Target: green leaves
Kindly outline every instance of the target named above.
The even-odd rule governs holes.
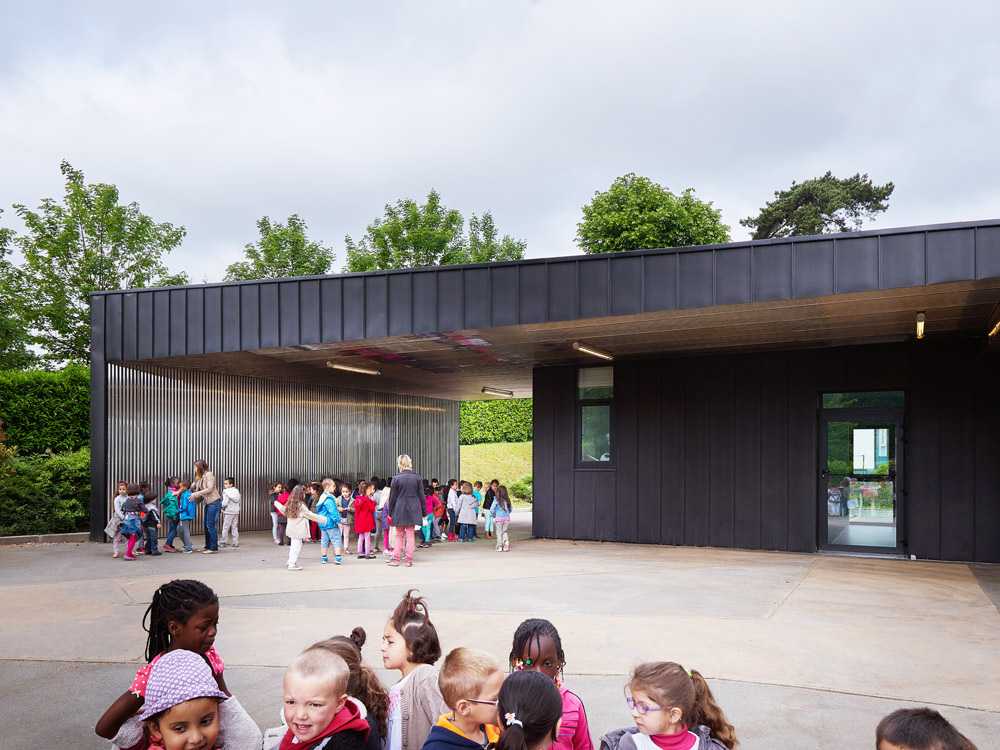
[[[729,241],[729,227],[721,223],[721,213],[709,203],[697,199],[692,188],[678,195],[645,177],[629,173],[617,179],[606,192],[596,192],[593,200],[583,208],[583,220],[578,224],[577,241],[583,251],[591,254],[653,248],[721,243]]]
[[[344,271],[357,272],[521,259],[527,244],[506,235],[498,239],[499,234],[491,214],[487,212],[480,218],[472,214],[468,240],[464,235],[464,219],[459,211],[445,207],[437,191],[431,190],[424,204],[418,204],[411,199],[401,199],[384,207],[384,216],[368,226],[365,236],[355,242],[349,234],[344,238],[348,256]]]
[[[30,328],[30,340],[45,350],[45,359],[52,362],[86,362],[89,358],[89,294],[94,291],[143,287],[187,279],[186,275],[169,276],[162,258],[180,244],[186,229],[167,223],[157,223],[141,212],[137,203],[121,204],[118,189],[113,185],[99,183],[87,184],[81,171],[64,161],[60,166],[66,185],[62,204],[46,197],[34,211],[21,203],[14,206],[25,227],[25,233],[11,239],[25,257],[18,275],[19,289],[15,299],[19,314]]]
[[[835,178],[829,170],[824,176],[799,183],[793,182],[789,189],[774,192],[775,198],[764,206],[758,215],[741,220],[740,224],[753,230],[753,240],[791,236],[820,234],[832,231],[848,232],[861,229],[865,220],[870,220],[888,208],[888,200],[894,189],[894,184],[874,185],[867,174],[859,174],[843,179]]]
[[[460,411],[460,430],[459,441],[462,446],[483,443],[523,442],[532,440],[533,430],[532,399],[510,399],[508,400],[476,401],[461,402]]]
[[[70,453],[29,457],[18,456],[16,451],[11,451],[0,446],[0,535],[63,533],[87,529],[90,486],[90,451],[86,448]]]
[[[76,451],[89,444],[89,420],[90,398],[89,368],[74,365],[55,372],[39,371],[0,371],[0,418],[5,424],[8,445],[17,445],[22,455],[42,454],[47,451],[58,452]]]
[[[258,242],[245,245],[245,260],[228,266],[225,277],[226,281],[267,279],[300,276],[320,275],[328,272],[334,260],[335,251],[307,238],[307,224],[296,214],[291,214],[285,224],[271,222],[268,217],[262,217],[257,223],[259,238]]]

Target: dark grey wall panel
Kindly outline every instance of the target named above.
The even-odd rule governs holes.
[[[660,434],[660,476],[661,480],[659,501],[661,507],[659,533],[660,542],[664,544],[679,545],[684,543],[686,483],[685,469],[687,458],[685,411],[686,398],[683,374],[675,368],[664,369],[657,367],[657,372],[661,375]]]
[[[223,344],[222,329],[222,289],[218,287],[207,287],[204,291],[204,350],[206,354],[221,352]],[[275,341],[271,346],[277,345]]]
[[[926,238],[926,260],[927,276],[926,283],[930,284],[975,278],[975,231],[971,229],[948,231],[928,232]]]
[[[365,339],[365,332],[364,328],[365,318],[364,277],[347,277],[343,279],[343,295],[342,304],[343,326],[343,337],[345,341]]]
[[[92,309],[96,303],[96,299],[102,299],[100,320],[103,325],[102,330],[94,332],[95,339],[91,342],[92,349],[98,348],[97,335],[103,341],[106,360],[111,361],[118,361],[123,357],[122,346],[122,306],[123,296],[118,294],[105,297],[95,297],[92,301]]]
[[[751,301],[750,275],[750,248],[738,248],[730,250],[719,250],[715,252],[715,304],[743,304]]]
[[[846,293],[871,290],[879,288],[878,277],[878,247],[879,241],[877,237],[862,237],[850,239],[836,239],[835,244],[835,292]]]
[[[611,284],[611,311],[613,315],[641,313],[643,300],[642,257],[615,257],[610,260]]]
[[[609,264],[608,259],[589,258],[580,261],[579,270],[579,305],[581,318],[600,317],[608,314],[610,297]]]
[[[734,386],[733,445],[734,506],[733,510],[734,528],[734,547],[755,549],[761,547],[761,445],[760,438],[761,416],[760,402],[762,377],[759,358],[748,357],[737,360],[735,370],[738,374]]]
[[[419,272],[412,275],[413,287],[413,332],[418,334],[423,333],[432,333],[440,330],[437,317],[438,306],[437,275],[432,272]]]
[[[575,320],[578,316],[578,302],[577,261],[555,263],[549,264],[548,281],[549,286],[548,290],[549,308],[547,317],[551,321]]]
[[[555,466],[554,443],[557,434],[554,422],[555,399],[551,397],[562,387],[557,381],[560,368],[546,368],[533,371],[533,389],[536,396],[532,402],[533,429],[532,456],[533,487],[532,530],[535,537],[550,538],[555,536],[554,521],[553,517],[556,491],[554,478]],[[545,394],[549,397],[537,398],[537,394]],[[566,503],[566,499],[561,499],[561,503]]]
[[[461,270],[449,270],[437,272],[437,303],[438,307],[437,318],[439,331],[456,331],[464,328],[464,296],[463,275]]]
[[[195,288],[187,290],[187,349],[189,355],[204,354],[204,347],[205,328],[204,321],[204,289]]]
[[[637,527],[636,540],[645,543],[658,543],[660,539],[662,497],[664,490],[661,480],[660,411],[660,402],[662,391],[662,373],[660,368],[643,363],[638,371],[639,381],[636,390],[637,408],[644,413],[636,419],[636,456],[637,476],[636,507]]]
[[[709,544],[711,443],[709,421],[709,400],[711,393],[707,380],[711,367],[710,363],[702,360],[685,369],[685,441],[686,445],[685,482],[684,543],[688,545],[705,546]]]
[[[761,511],[761,547],[769,549],[786,549],[788,541],[787,519],[788,515],[788,463],[789,459],[788,426],[787,366],[783,356],[763,361],[763,384],[761,396]],[[798,502],[815,501],[815,495],[808,499],[798,498]],[[817,460],[813,457],[811,466],[815,467]]]
[[[517,323],[518,307],[517,301],[518,295],[518,270],[516,266],[491,268],[492,288],[492,322],[493,326],[515,325]]]
[[[300,340],[300,309],[299,282],[284,282],[278,284],[280,334],[279,340],[281,346],[289,346],[298,344]],[[363,305],[363,297],[359,296],[357,301],[358,305]],[[363,331],[360,337],[364,337]],[[363,320],[363,310],[361,316]]]
[[[714,304],[714,258],[712,253],[684,253],[679,255],[680,278],[679,283],[680,290],[679,301],[679,308],[689,308],[710,306]]]
[[[187,294],[186,290],[178,289],[170,292],[169,308],[170,312],[170,356],[183,356],[187,354],[186,341],[186,334],[187,314],[186,310]]]
[[[637,397],[639,390],[639,367],[634,362],[616,367],[614,373],[614,392],[623,394],[622,398],[616,399],[612,425],[613,435],[612,450],[616,473],[616,533],[614,537],[618,541],[634,540],[638,538],[638,507],[637,496],[640,491],[637,436],[640,407]]]
[[[925,284],[925,257],[924,232],[910,234],[890,235],[881,238],[879,242],[880,288],[903,288]]]
[[[280,346],[280,311],[278,289],[278,285],[274,283],[263,283],[259,286],[260,300],[260,348],[273,348]]]
[[[710,451],[709,491],[709,545],[729,547],[734,546],[734,507],[735,503],[734,472],[734,454],[737,449],[733,442],[734,386],[734,376],[731,359],[712,369],[708,379],[708,387],[713,395],[708,401],[709,422],[708,427]]]
[[[321,333],[323,342],[335,342],[343,339],[342,295],[342,279],[325,279],[320,282],[321,320]]]
[[[365,277],[365,338],[380,338],[388,335],[388,285],[386,276]]]
[[[547,311],[547,267],[543,265],[525,265],[519,267],[519,323],[525,324],[545,322]]]
[[[806,298],[833,295],[835,282],[834,275],[835,262],[834,255],[834,242],[830,240],[794,243],[792,253],[793,275],[793,293],[795,298]]]
[[[170,353],[170,292],[161,290],[153,293],[154,298],[153,339],[153,357],[167,357]]]
[[[753,277],[754,281],[753,300],[758,301],[792,299],[792,244],[777,244],[753,247]]]
[[[644,265],[644,311],[667,310],[677,308],[677,254],[657,256],[652,255],[643,257]]]
[[[593,540],[598,539],[596,519],[596,509],[600,502],[607,498],[610,489],[608,478],[615,476],[609,472],[593,471],[575,471],[572,477],[573,484],[572,491],[572,538],[582,540]],[[564,506],[563,512],[567,511]]]
[[[554,492],[553,528],[556,536],[563,538],[572,533],[576,498],[571,493],[574,486],[573,471],[577,447],[575,439],[576,431],[575,394],[576,379],[575,368],[558,368],[552,381],[554,388],[552,425],[555,431],[553,443],[553,470]],[[595,498],[580,498],[583,504],[594,504],[598,539],[611,538],[605,533],[614,531],[613,519],[609,521],[607,512],[599,503],[595,505]],[[614,506],[609,502],[606,506]]]
[[[412,298],[411,275],[391,275],[389,279],[388,295],[389,307],[389,336],[406,335],[412,333]]]
[[[465,321],[464,328],[486,328],[491,327],[491,302],[490,271],[487,267],[480,269],[469,269],[464,272]]]
[[[1000,278],[1000,227],[985,227],[976,229],[976,278],[980,279],[993,278]]]
[[[120,311],[110,309],[109,297],[95,296],[90,299],[89,317],[91,330],[90,370],[91,375],[90,390],[90,492],[91,500],[89,510],[90,540],[99,541],[104,539],[103,528],[109,515],[106,511],[105,486],[103,474],[107,465],[106,361],[105,352],[109,347],[105,336],[114,329],[121,330],[120,321],[116,324],[112,317]]]
[[[246,349],[252,350],[260,347],[260,297],[258,285],[244,285],[239,287],[241,312],[240,317],[240,337],[242,346]]]
[[[321,341],[320,298],[320,283],[317,279],[310,281],[304,281],[300,283],[300,344],[316,344]]]
[[[996,561],[1000,560],[1000,510],[1000,463],[997,459],[1000,454],[1000,401],[996,393],[996,385],[1000,380],[1000,364],[994,355],[991,366],[977,368],[976,387],[976,400],[973,408],[976,419],[975,450],[975,554],[972,559]]]
[[[154,296],[152,292],[143,292],[136,295],[137,321],[137,339],[138,345],[137,354],[138,358],[152,358],[154,350]]]
[[[223,351],[234,352],[241,350],[241,320],[240,287],[228,286],[222,288],[222,315]]]

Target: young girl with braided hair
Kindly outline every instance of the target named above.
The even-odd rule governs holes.
[[[201,655],[209,665],[221,691],[229,693],[223,677],[224,662],[214,647],[219,615],[218,598],[211,588],[197,580],[173,580],[157,589],[143,619],[143,626],[148,634],[145,656],[148,663],[139,669],[129,689],[108,708],[98,721],[95,730],[98,735],[111,740],[126,721],[141,709],[144,702],[146,685],[153,665],[165,653],[179,649],[191,651]]]
[[[696,670],[688,670],[675,662],[650,662],[636,667],[626,688],[626,702],[636,726],[611,732],[602,737],[601,750],[733,750],[738,744],[734,728],[714,698],[704,677]]]
[[[566,660],[559,633],[550,621],[536,618],[523,621],[515,632],[509,660],[512,671],[536,671],[548,677],[558,689],[562,699],[563,713],[558,735],[552,747],[556,750],[593,750],[585,708],[580,697],[563,685],[563,676]]]
[[[502,684],[498,697],[497,711],[502,731],[496,750],[546,750],[556,742],[563,713],[563,702],[558,689],[549,677],[539,672],[523,671],[510,674]]]
[[[448,710],[438,684],[438,670],[433,666],[441,656],[441,647],[436,630],[429,617],[429,613],[425,600],[410,590],[395,609],[384,628],[381,649],[384,669],[400,671],[401,679],[389,690],[388,725],[384,750],[420,750],[439,717]]]
[[[361,627],[355,627],[349,636],[336,636],[312,645],[308,650],[318,649],[327,650],[340,656],[346,663],[350,673],[346,691],[348,696],[360,702],[366,708],[369,727],[367,750],[381,750],[387,733],[388,708],[389,700],[388,694],[375,673],[362,659],[362,648],[366,641],[366,631]]]

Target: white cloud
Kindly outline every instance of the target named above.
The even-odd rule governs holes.
[[[1000,121],[1000,48],[993,32],[991,3],[954,5],[943,20],[939,5],[907,3],[704,3],[681,8],[671,3],[583,3],[566,1],[529,3],[296,4],[289,6],[100,6],[99,15],[74,4],[0,10],[16,33],[0,56],[0,206],[61,194],[57,162],[66,157],[92,180],[111,181],[155,218],[186,225],[188,240],[169,262],[197,279],[216,279],[254,235],[256,218],[301,213],[317,237],[341,250],[344,233],[359,234],[387,201],[437,188],[447,203],[467,214],[491,208],[503,230],[528,239],[531,256],[571,253],[580,206],[624,171],[641,172],[677,190],[692,186],[720,208],[736,239],[746,235],[737,220],[755,211],[775,190],[830,169],[845,176],[861,170],[898,185],[883,226],[1000,216],[998,125]]]

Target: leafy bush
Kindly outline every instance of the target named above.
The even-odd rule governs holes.
[[[533,433],[532,406],[532,399],[512,399],[508,400],[478,401],[462,402],[460,409],[460,445],[487,443],[523,442],[532,440]]]
[[[90,483],[90,451],[86,448],[70,453],[22,457],[13,449],[0,446],[0,535],[10,535],[56,533],[85,530],[88,526]]]
[[[533,476],[529,475],[513,483],[509,489],[511,494],[518,499],[530,503],[533,499]]]
[[[59,371],[0,371],[0,418],[5,424],[6,442],[17,447],[22,456],[38,455],[50,451],[56,453],[77,451],[89,444],[90,385],[88,367],[73,365]]]

